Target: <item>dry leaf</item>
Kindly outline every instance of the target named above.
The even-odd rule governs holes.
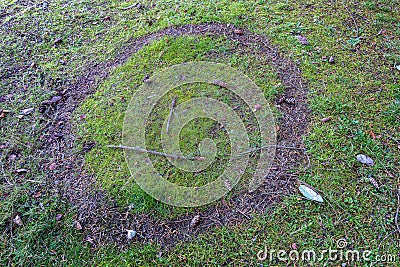
[[[331,119],[331,117],[326,117],[320,120],[325,123],[325,122],[329,122]]]
[[[379,190],[379,185],[376,180],[371,176],[373,175],[369,175],[368,178],[371,183],[375,188]]]
[[[321,203],[324,202],[322,196],[315,191],[312,187],[307,185],[303,182],[305,184],[301,184],[299,187],[300,192],[308,199],[311,200],[316,201]]]
[[[301,35],[300,35],[298,36],[297,37],[297,38],[300,44],[301,43],[303,45],[308,45],[309,43],[306,37],[305,37]]]
[[[57,165],[55,162],[51,163],[49,166],[49,170],[53,170],[52,171],[56,169]]]
[[[76,222],[74,223],[76,228],[79,230],[82,230],[82,226],[78,221],[74,221]]]
[[[367,132],[370,136],[372,139],[376,139],[376,136],[373,130],[367,130]]]
[[[20,226],[22,225],[22,221],[19,215],[16,215],[14,219],[13,220],[14,223]]]
[[[235,28],[234,33],[239,35],[243,35],[243,31],[239,29],[236,29]]]
[[[360,154],[356,156],[357,160],[360,162],[369,166],[373,166],[374,165],[374,161],[369,157],[365,155],[361,154]]]
[[[62,99],[62,96],[54,96],[49,100],[44,101],[40,104],[45,105],[47,105],[54,104],[58,102]]]
[[[13,95],[12,94],[9,94],[5,95],[1,95],[0,98],[0,102],[5,102],[13,97]]]
[[[127,230],[127,239],[129,240],[133,239],[136,235],[136,231],[132,230]]]
[[[199,224],[200,220],[200,216],[199,215],[195,215],[197,216],[194,216],[190,223],[190,226],[191,228],[195,227]]]
[[[23,115],[27,115],[31,113],[34,109],[35,108],[29,108],[21,110],[21,113],[19,114]]]
[[[254,107],[253,113],[254,112],[262,109],[262,106],[260,104],[256,104]]]
[[[2,110],[0,113],[0,119],[4,118],[9,112],[10,114],[10,110]]]

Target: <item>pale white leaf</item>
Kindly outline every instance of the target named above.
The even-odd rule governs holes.
[[[31,113],[33,113],[31,112],[35,109],[33,108],[29,108],[21,110],[21,115],[27,115]]]
[[[129,240],[133,239],[136,235],[136,231],[132,230],[127,230],[127,236],[128,240]]]
[[[357,160],[362,163],[367,165],[372,166],[374,165],[374,161],[369,157],[365,155],[361,154],[360,154],[356,156]]]
[[[311,188],[303,184],[299,186],[299,189],[300,191],[307,199],[319,202],[321,203],[324,202],[322,196],[315,191]]]

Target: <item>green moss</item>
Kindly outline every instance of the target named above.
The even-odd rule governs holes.
[[[185,209],[174,209],[155,201],[139,188],[130,174],[124,160],[123,151],[107,148],[106,145],[116,145],[121,143],[121,135],[124,116],[130,97],[134,97],[134,91],[143,81],[143,77],[153,71],[184,62],[195,60],[207,60],[207,56],[212,51],[224,50],[231,45],[222,39],[213,40],[209,38],[189,37],[176,38],[165,38],[154,42],[137,53],[124,65],[118,68],[113,74],[99,89],[96,94],[85,102],[75,114],[78,121],[81,114],[85,114],[85,119],[78,132],[83,137],[82,142],[89,141],[95,141],[98,145],[86,155],[86,160],[99,182],[100,186],[108,191],[121,205],[134,207],[133,212],[149,212],[153,211],[162,216],[175,216],[173,211],[186,213]],[[229,138],[225,131],[220,131],[218,123],[209,119],[200,119],[188,123],[180,134],[180,144],[183,154],[191,157],[200,156],[197,148],[200,141],[206,138],[211,138],[217,146],[217,160],[205,170],[194,174],[185,172],[171,165],[167,159],[154,155],[150,155],[153,165],[163,177],[177,184],[184,185],[204,185],[216,179],[223,171],[230,153]],[[172,90],[160,100],[149,117],[149,123],[146,127],[146,148],[152,150],[163,151],[160,138],[162,125],[169,115],[172,98],[177,98],[177,105],[195,97],[211,97],[232,106],[233,102],[239,107],[238,111],[244,122],[249,125],[248,129],[251,143],[256,146],[259,141],[258,132],[250,126],[255,125],[252,121],[250,108],[243,104],[226,90],[221,87],[204,84],[195,84],[180,87]],[[230,57],[226,56],[216,59],[244,70],[246,74],[254,76],[267,96],[273,97],[280,85],[273,74],[268,75],[268,79],[261,73],[257,73],[261,64],[254,55],[249,57],[235,56]],[[250,174],[256,163],[255,158],[251,163],[246,172]]]

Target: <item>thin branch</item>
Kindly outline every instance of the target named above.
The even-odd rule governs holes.
[[[166,134],[168,134],[169,130],[169,128],[170,124],[174,109],[176,101],[176,100],[175,96],[172,100],[171,107],[170,106],[170,111],[166,127]]]
[[[397,209],[395,217],[395,224],[400,235],[400,228],[398,220],[400,207],[400,189],[398,189],[397,196]]]
[[[144,153],[147,153],[155,155],[163,156],[175,159],[193,160],[197,160],[201,161],[205,159],[204,157],[189,157],[178,155],[170,154],[162,152],[160,152],[152,150],[148,150],[143,148],[137,147],[132,147],[120,145],[117,146],[113,145],[109,145],[106,147],[112,148],[116,148],[132,150]]]
[[[162,152],[152,150],[148,150],[143,148],[138,147],[134,147],[119,145],[117,146],[113,145],[109,145],[106,147],[112,148],[116,148],[132,150],[140,152],[147,153],[155,155],[163,156],[175,159],[193,160],[197,160],[202,161],[206,159],[205,157],[189,157],[178,155],[170,154]],[[251,149],[251,150],[239,153],[237,156],[254,152],[260,150],[264,148],[271,147],[299,150],[305,151],[305,148],[291,147],[284,146],[270,145],[260,147]]]
[[[121,9],[121,10],[125,11],[138,6],[141,4],[138,3],[134,3],[136,4],[131,5]]]

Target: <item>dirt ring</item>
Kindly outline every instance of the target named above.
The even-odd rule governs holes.
[[[306,161],[305,152],[302,137],[307,132],[308,111],[306,98],[307,84],[301,77],[299,68],[265,37],[230,25],[215,23],[194,25],[174,26],[137,38],[126,44],[118,55],[112,60],[89,64],[88,71],[76,80],[65,90],[63,99],[44,113],[52,122],[45,126],[40,139],[42,143],[39,153],[41,157],[48,159],[40,164],[45,167],[51,162],[58,162],[63,173],[55,174],[43,167],[43,171],[47,174],[48,185],[54,187],[60,195],[77,209],[77,220],[82,225],[85,239],[95,247],[111,243],[123,247],[129,244],[126,235],[126,229],[134,229],[139,235],[138,243],[154,241],[167,247],[179,240],[186,239],[219,225],[235,225],[250,219],[253,213],[263,214],[273,204],[280,201],[283,196],[291,193],[297,176],[289,171]],[[190,35],[224,37],[236,43],[237,53],[253,53],[267,59],[276,71],[277,76],[285,87],[285,97],[297,99],[295,104],[283,104],[278,107],[284,116],[276,121],[279,126],[277,151],[273,167],[268,177],[268,186],[263,187],[252,193],[244,192],[233,197],[226,203],[216,206],[212,205],[207,210],[187,215],[172,221],[162,221],[148,214],[131,215],[126,207],[123,211],[109,195],[103,190],[95,186],[95,178],[85,170],[84,153],[76,153],[76,144],[77,138],[73,133],[70,119],[75,109],[90,95],[94,93],[99,83],[108,77],[114,68],[126,62],[130,57],[144,46],[165,36],[176,37]],[[196,213],[201,219],[195,228],[188,227]],[[301,149],[284,149],[295,146]],[[94,144],[87,144],[88,150]]]

